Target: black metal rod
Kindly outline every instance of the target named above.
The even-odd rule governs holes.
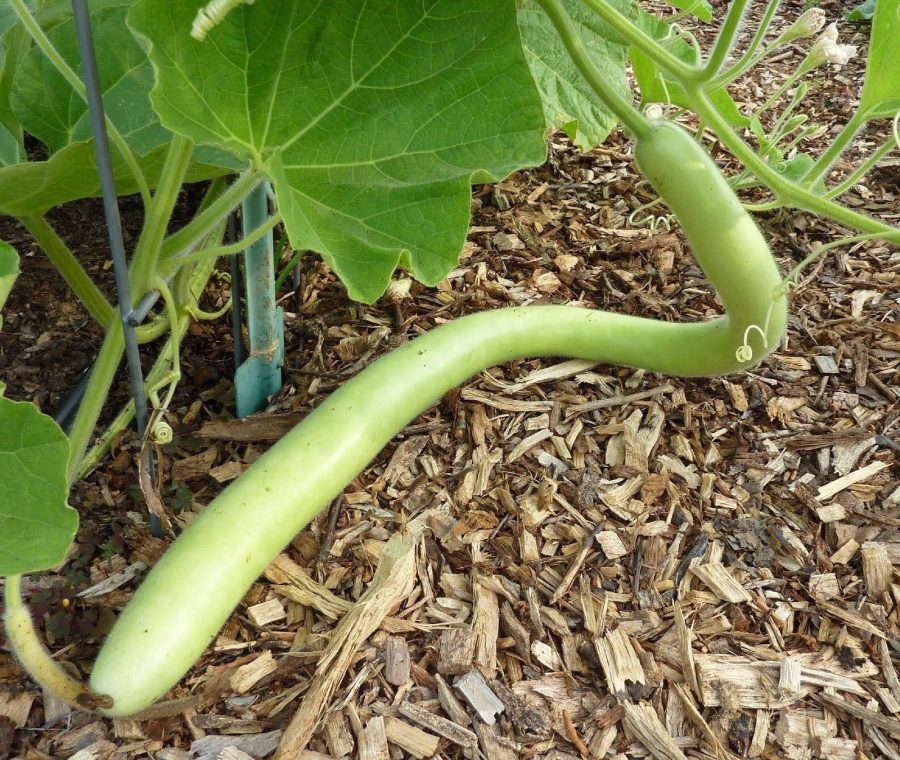
[[[72,0],[73,13],[85,84],[92,131],[94,139],[108,235],[111,249],[120,314],[124,333],[125,349],[135,408],[135,418],[139,439],[143,441],[148,421],[148,406],[138,344],[134,327],[129,320],[133,310],[127,261],[121,225],[121,220],[111,161],[104,109],[101,94],[87,0]],[[159,518],[151,512],[149,516],[149,530],[153,536],[162,537],[162,530]],[[155,463],[151,449],[149,467],[155,471]]]
[[[86,390],[88,385],[93,365],[92,363],[83,373],[77,384],[58,408],[53,417],[57,424],[67,433],[69,432],[74,415],[78,408]]]
[[[148,408],[137,340],[134,329],[129,323],[128,318],[133,309],[130,290],[128,270],[117,197],[111,162],[108,137],[96,63],[89,13],[86,0],[72,0],[75,25],[85,83],[92,130],[95,141],[99,177],[101,185],[108,234],[113,262],[120,314],[123,326],[128,366],[135,406],[138,434],[143,439],[148,417]]]
[[[161,294],[159,290],[152,290],[146,294],[128,316],[128,324],[132,327],[137,327],[141,325],[146,318],[149,312],[159,299]]]
[[[230,256],[231,290],[232,307],[231,312],[231,319],[233,338],[233,350],[236,369],[245,362],[245,356],[242,333],[241,278],[241,267],[240,263],[241,255]],[[229,242],[236,242],[237,238],[236,222],[233,212],[227,220],[227,237]]]

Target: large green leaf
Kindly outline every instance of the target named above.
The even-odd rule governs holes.
[[[618,123],[618,119],[601,104],[572,61],[548,17],[532,2],[528,2],[519,10],[518,17],[526,58],[541,96],[546,122],[549,127],[564,130],[577,146],[583,150],[588,150],[602,143]],[[567,9],[578,29],[583,42],[608,85],[627,101],[633,97],[625,73],[626,49],[618,35],[580,1],[568,0]]]
[[[153,82],[152,68],[146,54],[125,24],[128,7],[113,7],[91,12],[92,27],[98,54],[98,69],[106,114],[133,149],[141,155],[170,140],[170,135],[160,124],[152,109],[148,95]],[[40,139],[54,152],[73,142],[90,139],[92,135],[87,105],[36,46],[28,53],[15,76],[12,95],[13,108],[26,131]],[[81,72],[80,58],[71,17],[54,26],[48,33],[51,42],[74,70]]]
[[[4,473],[0,481],[0,575],[6,575],[44,570],[62,561],[73,539],[78,522],[77,513],[66,504],[67,489],[66,470],[69,453],[67,437],[51,418],[41,414],[32,403],[11,401],[0,396],[0,472]]]
[[[892,117],[900,108],[900,0],[879,0],[876,4],[872,25],[872,33],[867,65],[866,76],[859,108],[861,112],[867,114],[869,118]]]
[[[507,0],[422,0],[415,2],[340,0],[273,0],[237,7],[200,44],[189,36],[199,1],[138,0],[129,17],[130,26],[149,41],[158,83],[151,96],[164,125],[201,143],[214,144],[251,159],[270,174],[293,246],[318,251],[343,279],[352,298],[371,302],[383,292],[395,267],[401,263],[423,282],[435,284],[454,266],[464,241],[469,218],[471,177],[480,170],[499,178],[522,166],[538,164],[545,158],[541,105],[521,49],[513,1]]]
[[[57,205],[85,197],[98,197],[102,194],[97,171],[95,149],[93,141],[74,143],[63,148],[46,161],[26,162],[0,168],[0,214],[19,217],[38,215]],[[138,160],[151,189],[156,186],[165,158],[167,146],[161,146]],[[113,149],[112,158],[118,194],[125,195],[137,192],[138,187],[130,171]],[[225,168],[194,162],[189,168],[185,182],[193,182],[220,176],[230,171]]]
[[[31,39],[24,27],[16,24],[17,18],[9,5],[0,3],[0,122],[10,134],[17,135],[21,132],[20,124],[12,109],[10,97],[14,79],[20,64],[31,46]]]
[[[4,124],[0,121],[0,167],[8,166],[14,164],[19,163],[22,159],[18,137],[9,131]]]

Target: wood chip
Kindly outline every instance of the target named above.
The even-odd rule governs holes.
[[[637,704],[626,702],[622,705],[624,709],[624,723],[626,730],[640,742],[656,760],[687,760],[684,754],[666,730],[651,705],[644,702]]]
[[[471,731],[447,719],[430,712],[417,705],[404,701],[399,708],[400,714],[427,729],[432,733],[443,737],[454,743],[464,747],[473,747],[477,745],[477,736]]]
[[[629,637],[621,627],[600,638],[594,639],[595,650],[606,677],[608,687],[611,693],[620,699],[630,699],[635,690],[640,691],[647,683],[646,675]]]
[[[484,675],[489,678],[493,677],[497,668],[497,641],[499,634],[499,603],[496,593],[479,580],[474,584],[473,593],[473,615],[472,630],[476,638],[475,661]]]
[[[265,652],[250,662],[238,668],[230,678],[231,687],[236,693],[243,694],[250,690],[257,682],[277,669],[277,664],[270,650]]]
[[[395,686],[402,686],[410,680],[410,657],[407,643],[405,638],[398,636],[388,636],[385,645],[385,662],[384,675],[387,682]]]
[[[750,602],[752,598],[748,591],[742,586],[720,562],[709,562],[705,564],[692,566],[690,570],[723,601],[734,603]]]
[[[199,431],[198,435],[203,438],[243,442],[272,441],[277,441],[292,429],[303,419],[304,415],[299,413],[282,415],[258,414],[245,418],[226,421],[215,421],[204,424]]]
[[[271,599],[264,602],[251,606],[247,609],[247,613],[251,620],[258,626],[263,627],[272,623],[285,619],[287,615],[284,607],[278,599]]]
[[[173,480],[187,481],[206,477],[218,458],[218,451],[214,446],[195,455],[173,462],[172,467],[171,476]]]
[[[439,744],[439,738],[397,718],[387,717],[385,721],[385,732],[388,742],[395,744],[414,757],[420,759],[433,756],[437,751]]]
[[[886,462],[878,461],[874,461],[869,464],[857,470],[820,487],[815,497],[821,501],[832,497],[849,487],[867,480],[890,466]]]
[[[494,693],[485,681],[481,674],[476,671],[471,671],[456,678],[453,685],[478,714],[481,720],[488,725],[493,725],[497,715],[501,714],[505,708],[503,703]]]
[[[366,724],[363,739],[360,743],[359,752],[359,760],[390,760],[390,752],[387,742],[385,719],[381,716],[377,716],[370,719]],[[286,760],[290,760],[290,756],[281,755]]]
[[[841,699],[833,695],[824,692],[817,696],[822,701],[839,712],[845,712],[851,715],[886,731],[895,737],[900,738],[900,719],[883,715],[879,712],[867,708],[845,699]]]
[[[442,632],[439,642],[439,656],[437,666],[438,673],[445,675],[461,675],[469,672],[473,666],[478,637],[476,633],[468,629],[458,628],[448,628]]]
[[[877,597],[889,590],[893,574],[893,568],[884,545],[876,542],[866,542],[861,547],[860,552],[862,561],[863,575],[865,579],[867,592],[871,595]]]
[[[298,754],[304,749],[320,721],[332,695],[348,669],[360,644],[379,627],[386,614],[407,597],[415,581],[415,548],[427,523],[427,515],[423,514],[408,525],[403,533],[395,533],[386,545],[374,577],[359,602],[343,617],[337,626],[329,643],[319,659],[317,670],[299,707],[285,731],[279,750],[282,757]]]

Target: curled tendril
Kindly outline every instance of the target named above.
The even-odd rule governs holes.
[[[893,118],[892,123],[892,134],[894,141],[898,148],[900,148],[900,111],[899,109]]]
[[[782,287],[781,285],[773,291],[773,299],[768,308],[764,327],[754,324],[749,325],[745,330],[743,336],[743,344],[735,351],[735,356],[738,361],[743,363],[751,361],[754,355],[753,350],[749,343],[750,336],[753,332],[757,332],[761,337],[763,348],[767,350],[769,348],[767,334],[768,329],[773,307],[776,300],[780,300],[782,296],[778,295]]]
[[[651,235],[656,235],[661,227],[667,231],[671,231],[671,224],[668,217],[664,215],[658,216],[651,214],[639,218],[639,214],[652,208],[661,203],[660,197],[655,199],[636,208],[628,217],[628,224],[636,228],[648,227]],[[634,187],[639,188],[647,182],[643,180]]]
[[[154,442],[161,445],[171,443],[174,438],[174,433],[172,428],[164,419],[159,419],[154,422],[151,431],[151,437]]]
[[[669,30],[670,34],[666,35],[666,40],[675,37],[679,37],[687,42],[696,52],[698,57],[703,56],[703,50],[693,33],[684,28],[681,24],[676,23],[674,24],[669,24]]]
[[[664,116],[664,110],[661,104],[653,103],[646,107],[645,114],[649,119],[656,120],[662,119]]]

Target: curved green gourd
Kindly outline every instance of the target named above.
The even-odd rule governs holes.
[[[447,323],[383,357],[332,395],[215,499],[173,545],[148,576],[118,620],[100,652],[89,683],[93,693],[112,697],[108,715],[126,715],[142,710],[168,691],[197,660],[249,587],[278,552],[371,461],[394,435],[451,389],[483,369],[518,357],[563,356],[637,367],[673,375],[713,375],[734,372],[756,362],[780,340],[786,322],[786,306],[780,275],[762,236],[706,153],[688,134],[673,124],[660,122],[636,143],[635,153],[639,166],[679,219],[696,256],[726,308],[727,315],[704,323],[668,323],[567,306],[518,307],[480,313]],[[735,354],[747,337],[756,350],[753,362],[741,361]],[[758,331],[765,331],[765,346]]]

